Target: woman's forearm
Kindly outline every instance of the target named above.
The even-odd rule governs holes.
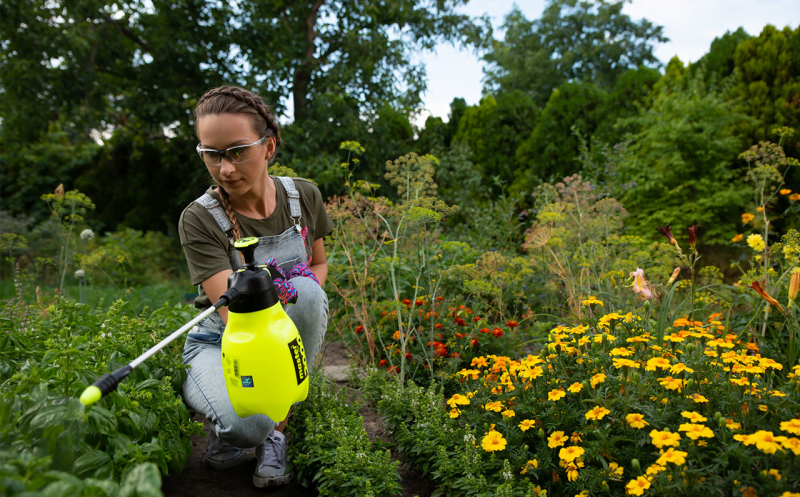
[[[320,286],[324,288],[324,284],[327,277],[328,271],[328,266],[326,261],[322,263],[313,265],[308,267],[315,275],[319,281]]]

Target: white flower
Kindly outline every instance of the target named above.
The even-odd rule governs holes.
[[[83,269],[79,269],[75,271],[74,276],[77,279],[84,279],[85,277],[85,272]]]
[[[92,240],[95,236],[95,235],[92,230],[87,228],[83,230],[80,234],[80,238],[87,241]]]

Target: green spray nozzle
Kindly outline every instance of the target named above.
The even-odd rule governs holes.
[[[255,257],[254,253],[256,248],[258,245],[258,238],[254,237],[245,237],[247,238],[242,238],[235,241],[234,246],[243,256],[245,261],[245,266],[252,269],[255,265]]]

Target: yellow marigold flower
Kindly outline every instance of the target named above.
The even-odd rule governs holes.
[[[772,476],[778,481],[782,480],[782,476],[780,473],[777,469],[771,469],[769,470],[764,470],[763,469],[762,474],[766,476]]]
[[[788,195],[792,193],[792,190],[790,189],[781,189],[779,193],[782,195]]]
[[[658,464],[651,464],[646,471],[647,476],[648,475],[655,475],[661,472],[666,470],[666,467]]]
[[[648,422],[644,420],[644,416],[639,413],[632,413],[627,415],[625,419],[628,424],[633,428],[640,429],[646,426],[650,426]]]
[[[663,357],[655,357],[648,360],[646,364],[645,371],[655,371],[656,368],[667,369],[671,367],[671,361]]]
[[[518,425],[521,431],[526,431],[535,425],[535,421],[528,419],[526,419],[521,422]]]
[[[570,438],[570,441],[573,443],[577,443],[575,444],[582,442],[581,435],[583,433],[577,432],[573,432],[573,433]]]
[[[470,401],[467,397],[460,394],[456,394],[447,401],[447,403],[451,408],[455,408],[457,404],[458,405],[469,405]]]
[[[740,377],[742,378],[730,378],[730,382],[736,385],[743,386],[749,385],[750,382],[744,377]]]
[[[677,343],[682,342],[686,339],[685,338],[675,333],[671,334],[664,337],[664,341],[669,341]]]
[[[530,469],[534,469],[538,468],[539,464],[537,459],[532,459],[527,462],[520,472],[520,474],[527,474]]]
[[[761,404],[757,407],[763,412],[767,412],[769,409],[769,407],[768,406],[764,404]]]
[[[670,376],[658,379],[659,383],[664,387],[669,390],[676,390],[681,391],[684,381],[680,379],[675,379]]]
[[[592,388],[594,388],[599,384],[604,382],[606,378],[606,375],[602,373],[598,373],[593,376],[590,380],[590,384]]]
[[[582,490],[582,491],[574,496],[575,497],[589,497],[590,493],[586,490]]]
[[[688,368],[685,364],[681,363],[677,363],[670,368],[670,372],[673,374],[680,374],[681,372],[694,373],[694,369]]]
[[[454,408],[449,412],[449,417],[453,419],[459,417],[460,413],[460,412],[458,409]]]
[[[788,196],[789,200],[794,201],[800,201],[800,193],[794,193]]]
[[[610,410],[604,407],[600,406],[595,406],[592,410],[588,411],[585,415],[586,418],[590,420],[599,420],[603,418],[603,417],[611,412]]]
[[[510,418],[515,416],[515,411],[509,409],[502,412],[502,416],[505,417]]]
[[[574,393],[578,393],[582,390],[583,386],[581,382],[574,382],[568,389],[569,392]]]
[[[586,450],[582,448],[577,446],[570,446],[561,449],[559,453],[560,459],[566,461],[571,461],[570,462],[583,455]]]
[[[747,243],[754,251],[758,252],[762,252],[765,247],[765,242],[760,234],[752,234],[747,237]]]
[[[790,437],[792,438],[787,438],[782,442],[783,448],[790,450],[796,455],[800,455],[800,439],[794,437]]]
[[[686,432],[687,437],[691,438],[693,440],[697,440],[699,437],[712,438],[714,437],[713,431],[705,425],[690,423],[681,424],[678,430],[681,431]]]
[[[693,423],[697,423],[706,422],[707,418],[696,412],[683,411],[680,416],[687,418]]]
[[[740,242],[743,238],[743,234],[738,234],[734,236],[731,241],[735,243]]]
[[[565,445],[563,444],[570,438],[565,435],[563,431],[557,431],[552,433],[550,437],[548,437],[548,448],[554,448]]]
[[[624,318],[624,316],[616,312],[612,312],[601,317],[598,321],[598,327],[608,329],[608,324],[613,320],[620,320]]]
[[[488,411],[500,412],[503,410],[503,406],[502,402],[498,401],[489,401],[491,402],[487,402],[485,406],[485,410]]]
[[[582,301],[582,306],[589,306],[593,304],[602,306],[604,305],[602,301],[598,300],[596,297],[592,296],[587,299]]]
[[[649,480],[643,476],[639,476],[639,477],[631,481],[625,486],[626,492],[629,495],[639,496],[643,495],[644,491],[650,488],[651,485]]]
[[[482,447],[485,451],[490,452],[501,451],[505,449],[507,442],[500,433],[492,429],[482,440]]]
[[[790,419],[792,420],[781,422],[780,425],[780,429],[791,434],[800,435],[800,419]]]
[[[666,446],[679,447],[681,437],[679,433],[673,433],[665,431],[660,431],[653,429],[650,433],[650,435],[653,445],[660,449]]]
[[[747,213],[745,213],[741,215],[742,224],[747,224],[752,220],[753,220],[755,216],[753,214]]]
[[[696,393],[689,397],[695,402],[698,403],[708,403],[709,401],[707,398],[699,394]]]
[[[676,450],[671,447],[661,455],[661,456],[656,462],[657,465],[666,466],[667,463],[671,463],[675,464],[679,466],[685,464],[685,459],[689,452],[687,452]]]
[[[559,387],[559,388],[552,390],[548,393],[548,400],[555,402],[564,397],[566,394],[563,388]]]
[[[736,422],[730,418],[726,418],[726,427],[731,430],[733,431],[734,430],[741,429],[741,423]]]
[[[636,362],[629,359],[614,359],[613,364],[615,368],[631,367],[637,369],[641,366]]]
[[[619,347],[611,350],[609,353],[610,356],[622,356],[624,357],[629,356],[634,354],[634,351],[631,350],[625,347]]]
[[[760,430],[748,437],[748,441],[744,444],[749,445],[755,444],[757,448],[767,454],[773,454],[778,450],[782,450],[781,446],[787,439],[787,437],[781,436],[776,436],[771,432]]]
[[[579,478],[578,467],[584,467],[584,464],[579,460],[574,462],[570,462],[567,466],[567,476],[569,481],[575,481]]]

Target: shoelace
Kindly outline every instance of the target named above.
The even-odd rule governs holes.
[[[279,267],[275,258],[269,258],[265,264],[274,268],[284,277],[282,278],[275,278],[273,281],[278,294],[279,298],[284,305],[297,295],[297,291],[290,281],[293,277],[307,277],[313,279],[319,286],[319,281],[314,273],[311,271],[306,263],[301,263],[297,265],[292,269],[287,277],[286,273]]]
[[[286,465],[285,457],[286,459],[285,438],[284,443],[280,443],[277,438],[270,435],[262,444],[262,456],[259,461],[259,465],[265,465],[264,463],[270,463],[275,462],[275,464],[266,464],[266,465],[279,468]]]

